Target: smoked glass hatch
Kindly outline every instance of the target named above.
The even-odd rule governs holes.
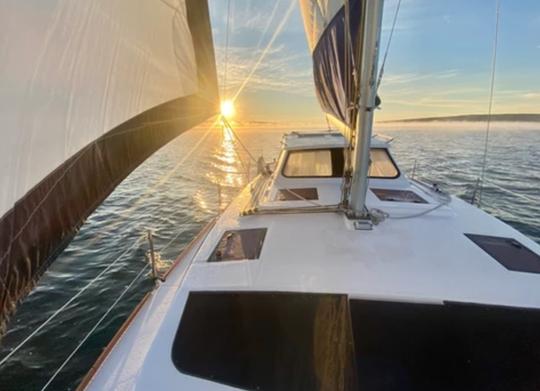
[[[349,298],[343,294],[296,293],[284,292],[213,292],[190,292],[172,347],[172,361],[177,369],[185,374],[247,390],[426,391],[473,391],[540,390],[540,310],[469,303],[446,302],[438,304],[375,301]]]
[[[261,253],[267,230],[266,228],[258,228],[254,229],[230,230],[224,233],[208,260],[210,262],[219,262],[237,260],[249,260],[258,259]]]
[[[427,201],[414,192],[407,190],[386,189],[374,188],[369,189],[382,201],[402,202],[417,203],[427,203]]]
[[[286,201],[307,200],[318,200],[318,193],[317,188],[287,188],[285,189],[279,189],[276,198],[277,201]]]
[[[248,390],[330,390],[335,391],[356,390],[352,337],[349,322],[348,301],[346,295],[272,292],[191,292],[188,299],[172,348],[172,360],[178,370],[189,375]]]
[[[511,238],[472,234],[464,234],[472,241],[508,270],[515,271],[533,273],[540,273],[540,256],[522,244],[518,240]]]
[[[525,309],[461,303],[429,304],[386,302],[359,300],[350,300],[350,307],[359,384],[359,390],[456,391],[513,391],[540,390],[540,311],[536,309]]]

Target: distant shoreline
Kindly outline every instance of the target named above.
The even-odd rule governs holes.
[[[463,115],[449,116],[435,117],[413,118],[400,119],[394,120],[378,121],[379,123],[418,122],[455,122],[459,121],[466,122],[485,122],[488,118],[488,114],[472,114],[468,115]],[[523,122],[540,122],[540,114],[495,114],[491,115],[491,121]]]

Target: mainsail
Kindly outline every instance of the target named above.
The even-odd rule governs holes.
[[[346,154],[346,182],[343,188],[343,200],[347,207],[349,217],[369,220],[369,214],[365,206],[365,200],[368,183],[368,171],[370,163],[370,147],[374,110],[378,105],[377,94],[377,66],[382,22],[383,0],[301,0],[305,28],[313,59],[313,69],[316,92],[323,110],[332,118],[337,120],[344,135],[348,138],[350,147]]]
[[[316,93],[322,109],[328,114],[350,128],[354,128],[357,112],[355,108],[359,83],[357,71],[359,56],[361,49],[360,27],[361,22],[362,0],[300,0],[301,7],[308,44],[313,57],[313,71]]]
[[[218,111],[218,94],[214,55],[207,2],[203,0],[58,0],[36,1],[4,0],[0,6],[0,70],[0,227],[0,325],[5,326],[6,317],[68,242],[87,217],[129,173],[155,151],[181,133],[205,120]]]

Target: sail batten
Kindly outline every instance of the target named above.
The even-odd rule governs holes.
[[[71,0],[21,2],[9,0],[1,5],[0,14],[10,16],[0,27],[3,39],[0,43],[0,52],[6,54],[0,79],[0,125],[4,142],[0,144],[0,182],[2,190],[0,201],[0,324],[4,325],[6,317],[13,309],[17,300],[24,296],[89,215],[129,173],[155,151],[181,133],[207,119],[218,111],[218,94],[214,55],[207,3],[200,0],[171,0],[166,3],[144,0],[97,1]]]

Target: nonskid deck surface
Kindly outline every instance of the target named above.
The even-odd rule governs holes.
[[[530,249],[538,253],[540,249],[536,243],[500,221],[459,199],[453,198],[451,204],[423,216],[407,219],[387,219],[369,231],[357,231],[344,215],[336,213],[271,215],[266,214],[237,217],[248,194],[243,194],[223,215],[202,245],[195,258],[188,277],[183,284],[190,290],[217,289],[296,291],[346,293],[352,296],[432,302],[442,302],[446,300],[525,307],[540,307],[540,274],[532,273],[510,272],[464,234],[478,234],[514,238]],[[206,262],[225,231],[249,228],[268,228],[259,260],[219,262]],[[371,194],[368,200],[368,207],[384,210],[392,216],[403,217],[429,207],[423,204],[407,204],[377,201]]]

